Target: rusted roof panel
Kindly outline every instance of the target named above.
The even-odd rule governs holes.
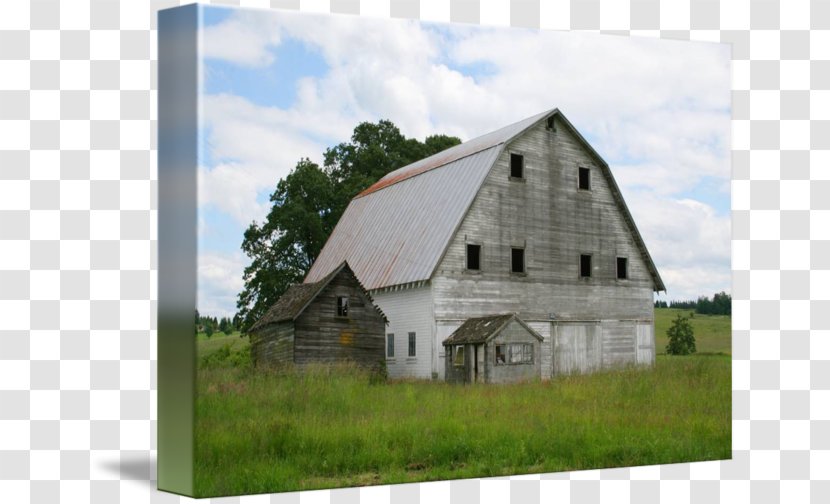
[[[439,170],[429,170],[400,180],[377,191],[352,200],[305,279],[306,284],[318,281],[345,260],[367,290],[429,279],[433,270],[500,152],[501,147],[497,144],[491,147],[452,161]]]
[[[357,196],[359,198],[394,184],[442,166],[462,158],[507,142],[543,118],[556,112],[556,108],[517,122],[445,150],[389,173]]]

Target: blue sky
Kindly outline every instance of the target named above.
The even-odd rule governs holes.
[[[302,156],[320,162],[324,148],[348,140],[356,123],[391,119],[408,136],[422,139],[428,134],[447,133],[466,140],[552,107],[559,107],[609,164],[669,290],[668,300],[730,290],[729,182],[730,86],[729,51],[726,45],[443,24],[202,6],[203,80],[199,207],[199,311],[219,315],[233,315],[246,259],[239,249],[244,231],[252,221],[262,221],[269,208],[268,196]]]

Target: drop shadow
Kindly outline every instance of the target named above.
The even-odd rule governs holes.
[[[134,453],[122,453],[119,458],[102,461],[99,467],[116,476],[123,480],[129,480],[153,490],[157,489],[155,469],[156,467],[156,458],[147,453],[136,452]]]

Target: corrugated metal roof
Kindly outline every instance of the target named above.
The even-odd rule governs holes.
[[[316,282],[342,262],[347,261],[365,288],[369,290],[429,279],[459,224],[501,150],[498,145],[448,163],[441,170],[430,170],[402,180],[379,191],[352,200],[305,279],[305,283]]]
[[[554,113],[557,109],[552,109],[517,122],[445,150],[391,172],[386,175],[377,182],[359,194],[358,198],[362,197],[399,182],[447,164],[459,159],[507,142],[543,118]]]

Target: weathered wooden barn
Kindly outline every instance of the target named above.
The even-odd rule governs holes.
[[[443,342],[445,358],[445,381],[460,383],[510,383],[530,380],[540,377],[541,367],[541,344],[544,339],[514,313],[468,319]]]
[[[387,322],[385,315],[373,302],[371,295],[365,290],[347,263],[343,262],[318,281],[291,286],[249,331],[253,362],[258,366],[270,366],[274,365],[343,362],[352,362],[365,367],[376,367],[381,365],[385,358],[385,344],[384,335]]]
[[[542,378],[561,373],[581,373],[623,364],[653,364],[654,358],[653,291],[666,290],[607,164],[560,111],[555,108],[469,141],[392,172],[352,200],[304,281],[317,283],[346,259],[390,322],[386,332],[386,358],[390,376],[445,378],[443,341],[469,319],[514,312],[543,338],[540,361]]]

